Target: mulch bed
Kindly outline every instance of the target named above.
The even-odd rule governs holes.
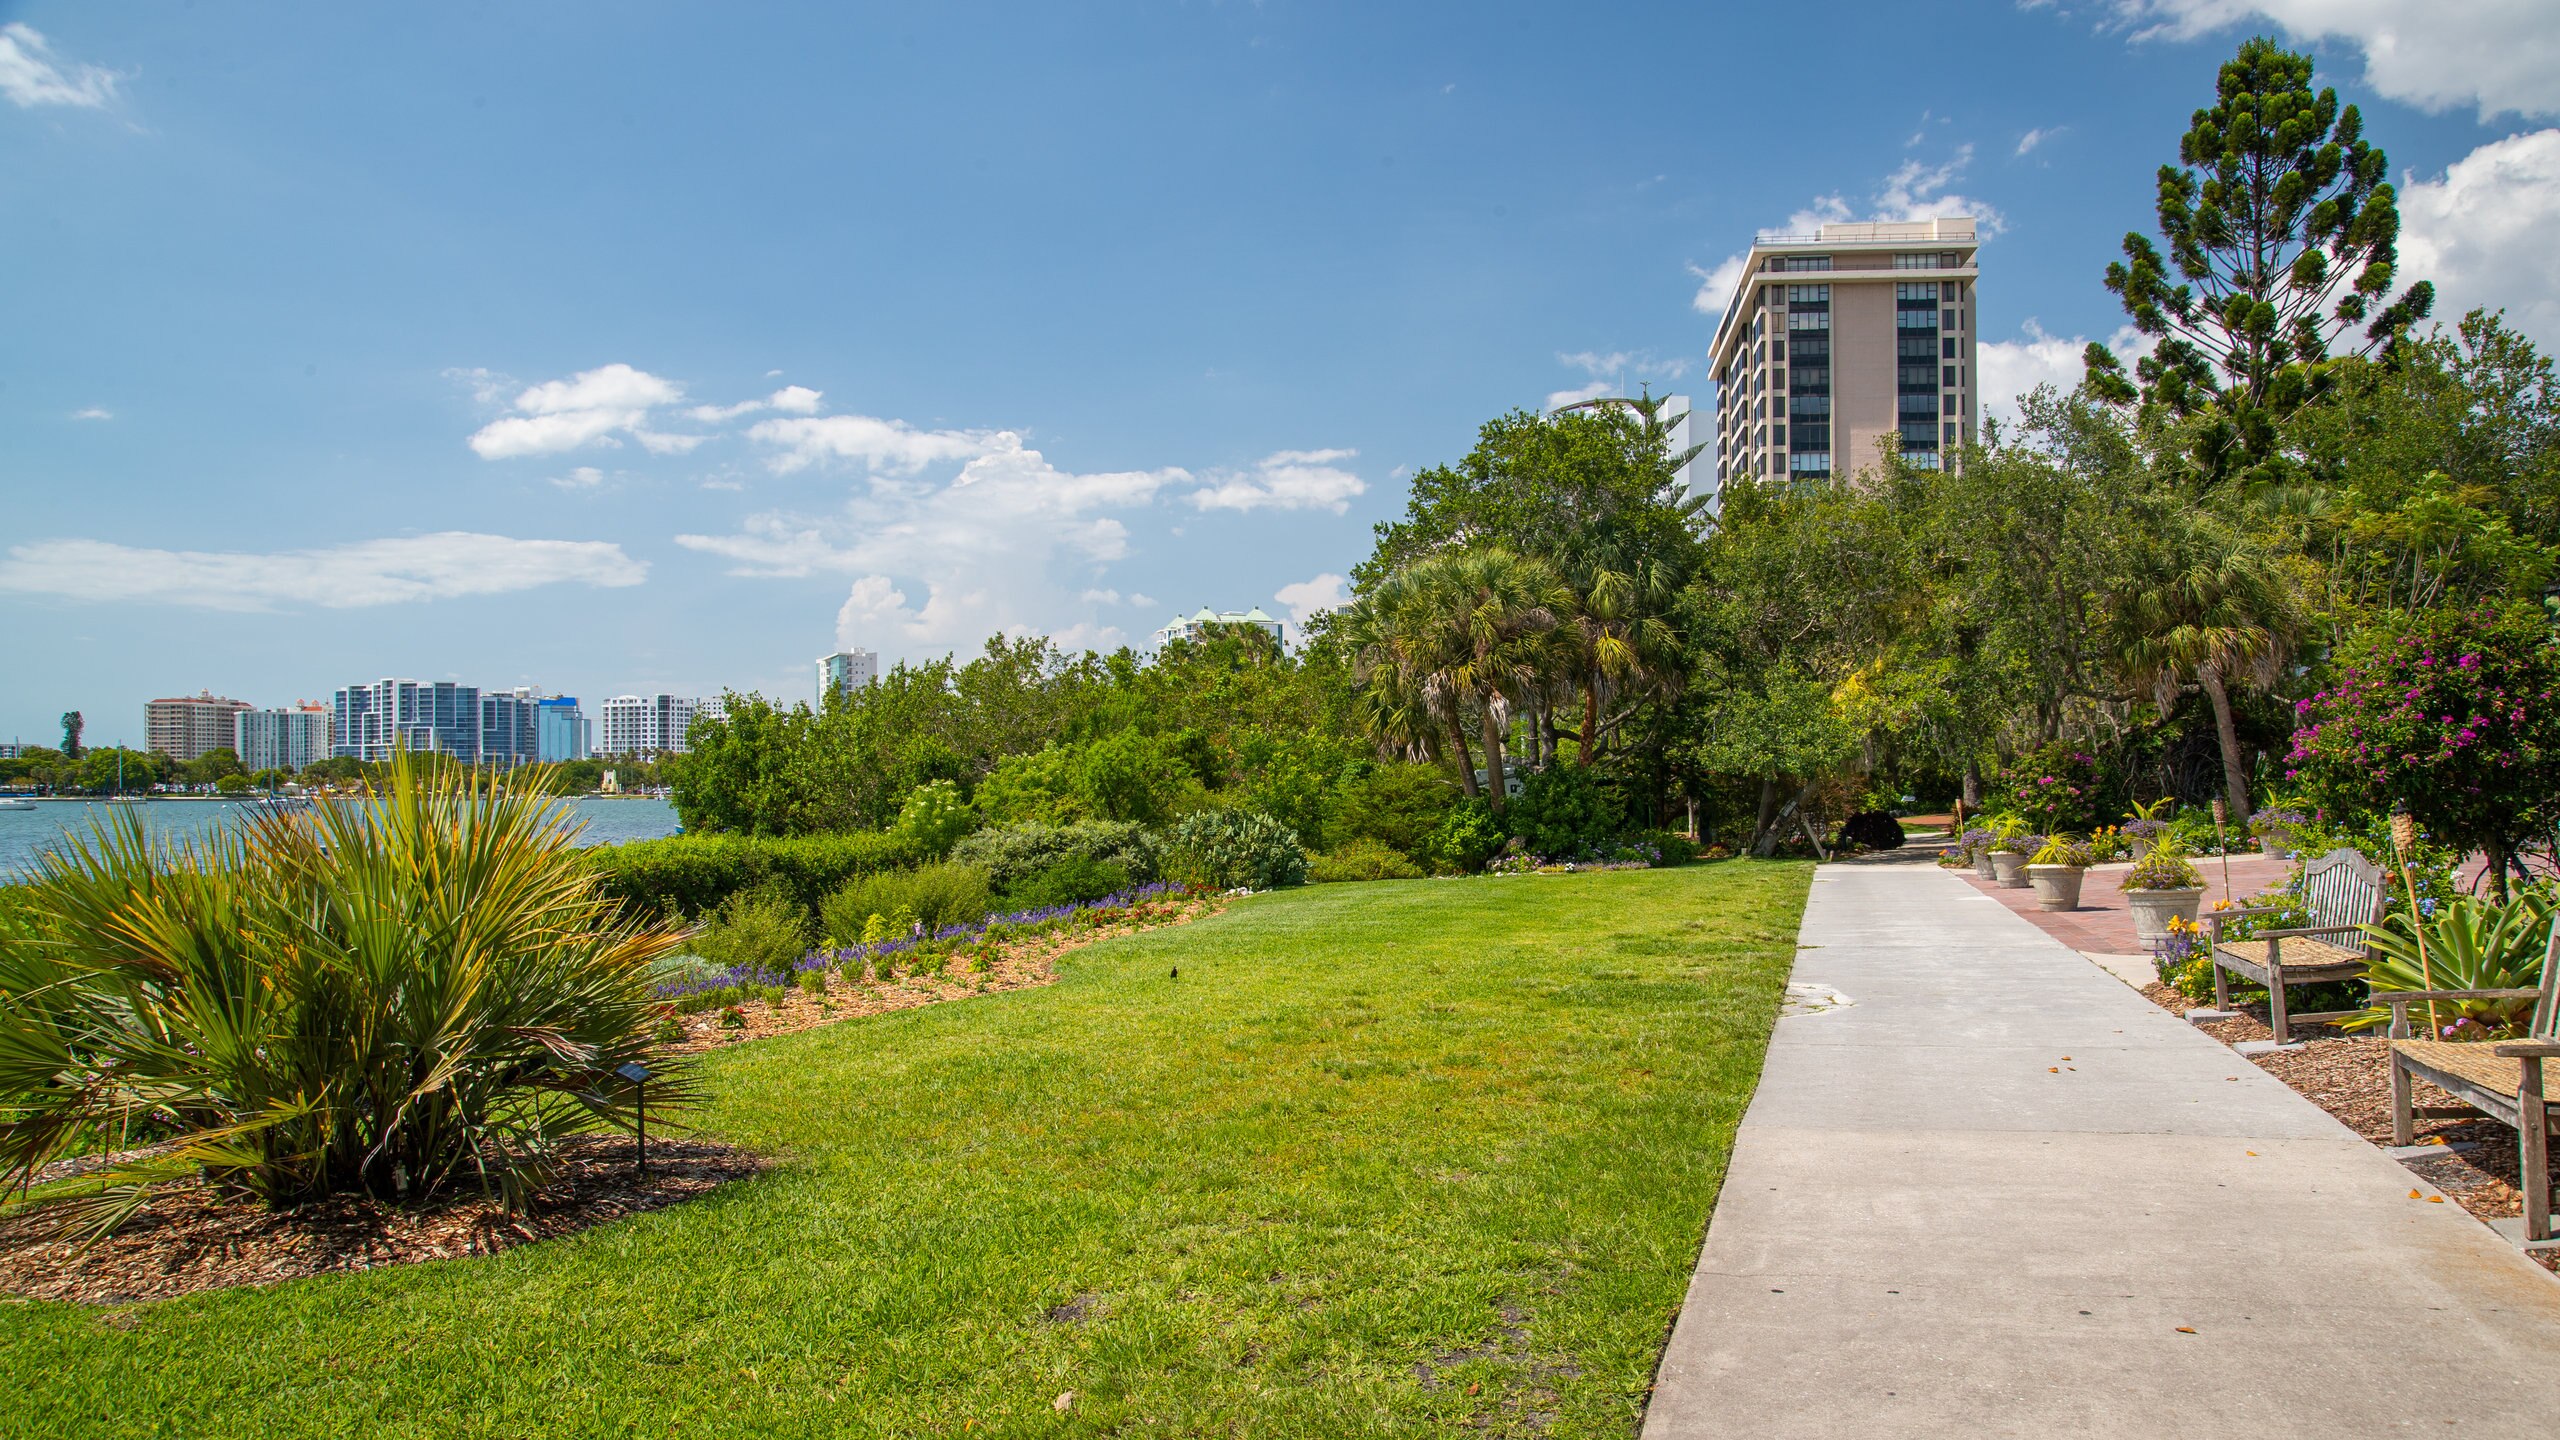
[[[363,1197],[338,1197],[279,1213],[198,1185],[174,1187],[153,1200],[118,1233],[85,1245],[57,1238],[42,1212],[0,1213],[0,1294],[113,1306],[241,1285],[265,1285],[321,1274],[495,1253],[685,1201],[765,1168],[768,1161],[733,1147],[704,1141],[652,1138],[648,1181],[637,1176],[633,1141],[616,1135],[568,1142],[562,1176],[527,1213],[515,1214],[473,1192],[410,1208]],[[1062,954],[1139,930],[1187,922],[1225,909],[1224,897],[1200,897],[1141,917],[1037,935],[985,948],[986,970],[972,972],[956,961],[945,971],[849,985],[834,975],[823,998],[793,990],[779,1006],[751,1002],[738,1007],[741,1028],[722,1028],[717,1012],[677,1017],[686,1038],[661,1048],[670,1053],[695,1053],[870,1015],[1052,983]],[[55,1162],[38,1179],[65,1178],[122,1156],[89,1156]]]
[[[1155,915],[1045,933],[981,948],[988,967],[982,971],[968,969],[966,960],[950,959],[942,970],[848,985],[840,974],[830,974],[823,998],[793,989],[779,1005],[751,1001],[736,1007],[738,1026],[724,1029],[718,1011],[675,1016],[686,1037],[663,1047],[671,1053],[695,1053],[773,1036],[794,1033],[859,1017],[899,1011],[988,993],[1044,986],[1055,981],[1057,960],[1070,951],[1141,930],[1188,922],[1221,912],[1228,904],[1224,896],[1209,896],[1151,906]]]
[[[636,1175],[634,1142],[618,1135],[568,1142],[564,1173],[528,1212],[513,1214],[474,1191],[410,1208],[359,1196],[337,1197],[276,1212],[196,1185],[177,1187],[153,1201],[120,1231],[87,1245],[54,1237],[42,1212],[23,1212],[0,1219],[0,1290],[34,1299],[120,1305],[239,1285],[266,1285],[315,1275],[495,1253],[685,1201],[763,1169],[766,1161],[734,1147],[701,1141],[651,1139],[647,1180]]]
[[[2388,1049],[2382,1036],[2329,1034],[2323,1026],[2295,1026],[2302,1048],[2246,1056],[2371,1142],[2385,1147],[2392,1144]],[[2416,1143],[2445,1146],[2443,1156],[2402,1162],[2476,1217],[2513,1218],[2522,1213],[2522,1195],[2515,1183],[2518,1173],[2517,1132],[2487,1117],[2444,1119],[2416,1118]],[[2199,1024],[2197,1028],[2226,1044],[2273,1038],[2262,1008],[2245,1006],[2239,1019]],[[2172,988],[2156,983],[2143,989],[2147,998],[2181,1016],[2195,1005]],[[2413,1096],[2418,1106],[2458,1103],[2436,1087],[2419,1080]],[[2560,1272],[2560,1253],[2544,1250],[2527,1253],[2547,1268]],[[2560,1178],[2560,1156],[2554,1156],[2553,1174]]]

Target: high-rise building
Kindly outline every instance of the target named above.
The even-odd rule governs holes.
[[[252,772],[270,769],[299,770],[332,754],[332,713],[330,707],[315,701],[301,701],[291,708],[243,709],[235,714],[234,749],[244,766]]]
[[[1874,462],[1888,440],[1912,463],[1932,467],[1975,436],[1978,380],[1974,356],[1978,272],[1975,223],[1968,217],[1922,221],[1824,224],[1813,235],[1760,234],[1713,339],[1709,362],[1718,387],[1716,480],[1720,491],[1740,481],[1849,475]]]
[[[535,762],[538,757],[538,717],[541,700],[537,692],[526,686],[504,691],[485,691],[481,694],[477,762],[507,768]]]
[[[398,750],[439,753],[474,763],[480,758],[483,719],[479,688],[451,683],[385,678],[372,683],[351,685],[333,693],[331,754],[375,762],[386,761]]]
[[[155,699],[146,703],[146,749],[183,761],[193,761],[212,751],[233,747],[235,740],[234,715],[253,708],[247,701],[215,696],[206,690],[197,696]]]
[[[687,731],[695,717],[726,718],[727,696],[696,698],[661,693],[653,696],[624,695],[607,700],[601,705],[595,753],[600,756],[680,754],[688,750]]]
[[[538,759],[546,764],[589,759],[592,751],[592,733],[590,723],[581,711],[576,697],[556,696],[538,701],[536,750]]]
[[[868,649],[853,649],[819,657],[815,662],[817,703],[822,707],[830,697],[873,684],[878,679],[878,655]]]

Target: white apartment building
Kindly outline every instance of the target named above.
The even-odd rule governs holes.
[[[146,748],[180,761],[193,761],[215,750],[233,747],[235,739],[234,715],[253,708],[248,702],[214,695],[205,690],[195,697],[168,697],[146,702]]]
[[[600,708],[595,753],[599,756],[679,754],[687,752],[686,732],[695,717],[726,718],[728,697],[685,697],[662,693],[652,696],[624,695],[605,700]]]
[[[250,772],[274,769],[297,771],[332,754],[332,708],[317,701],[303,701],[290,708],[246,709],[235,712],[233,748]]]
[[[1267,631],[1276,639],[1285,642],[1284,623],[1255,606],[1244,612],[1216,612],[1204,607],[1188,617],[1177,615],[1153,635],[1159,647],[1176,640],[1195,640],[1214,626],[1254,625]]]
[[[1978,375],[1975,366],[1978,268],[1975,221],[1960,217],[1922,221],[1824,224],[1811,235],[1760,234],[1713,339],[1709,366],[1718,386],[1716,483],[1720,491],[1739,481],[1829,477],[1871,466],[1888,440],[1912,463],[1929,467],[1976,437]]]
[[[877,653],[864,648],[837,652],[817,658],[814,663],[816,703],[822,708],[830,697],[874,684],[879,677],[879,662]]]

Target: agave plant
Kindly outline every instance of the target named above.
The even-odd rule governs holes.
[[[2368,982],[2373,991],[2532,989],[2540,984],[2555,907],[2550,893],[2530,889],[2503,903],[2467,897],[2455,899],[2428,916],[2398,910],[2380,924],[2362,927],[2369,938]],[[2507,1036],[2529,1021],[2535,1000],[2441,1002],[2435,1007],[2448,1035],[2487,1039]],[[2389,1010],[2377,1005],[2345,1024],[2349,1029],[2374,1029],[2389,1024]],[[2425,951],[2422,965],[2418,942],[2423,932]]]
[[[104,1234],[164,1186],[195,1180],[279,1207],[346,1191],[413,1200],[466,1184],[520,1208],[552,1175],[565,1136],[634,1122],[635,1098],[615,1070],[648,1054],[654,963],[681,947],[681,928],[627,920],[598,893],[560,810],[531,784],[505,789],[451,772],[432,780],[402,761],[380,793],[362,802],[263,816],[205,842],[153,843],[135,817],[115,816],[44,861],[0,933],[0,1179],[23,1187],[50,1160],[125,1137],[165,1141],[93,1172],[72,1194],[39,1195],[73,1229]],[[696,1093],[681,1065],[652,1059],[650,1118],[691,1105]]]

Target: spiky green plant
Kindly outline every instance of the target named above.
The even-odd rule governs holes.
[[[681,946],[681,928],[623,919],[577,856],[574,831],[537,782],[501,786],[451,771],[432,779],[404,760],[368,800],[258,818],[206,841],[155,843],[132,815],[114,816],[43,861],[0,938],[0,1179],[23,1187],[46,1162],[120,1137],[158,1136],[168,1143],[98,1170],[71,1193],[42,1192],[70,1229],[104,1234],[165,1186],[196,1180],[278,1207],[346,1191],[414,1201],[465,1184],[519,1207],[551,1177],[565,1136],[632,1124],[635,1098],[616,1068],[648,1057],[650,1119],[690,1106],[696,1096],[680,1061],[650,1057],[653,963]]]
[[[2380,924],[2362,927],[2370,940],[2367,978],[2371,991],[2532,989],[2540,984],[2555,906],[2549,892],[2525,889],[2506,902],[2463,897],[2445,903],[2429,916],[2398,909]],[[2436,1023],[2446,1026],[2446,1038],[2499,1038],[2513,1034],[2530,1019],[2534,999],[2445,1002]],[[2350,1029],[2376,1029],[2389,1024],[2389,1011],[2378,1004],[2344,1025]],[[2418,949],[2421,930],[2426,944],[2423,963]]]

